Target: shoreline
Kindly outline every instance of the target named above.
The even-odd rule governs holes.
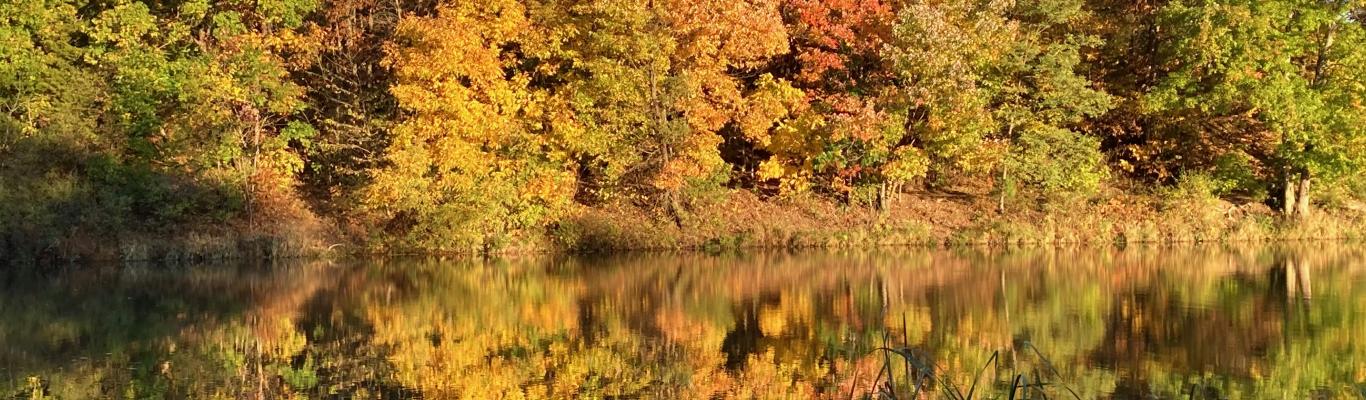
[[[643,252],[715,252],[751,250],[876,248],[906,246],[935,248],[1041,246],[1124,246],[1136,244],[1264,243],[1313,240],[1348,241],[1366,237],[1366,214],[1350,208],[1322,209],[1301,220],[1286,220],[1259,203],[1235,204],[1220,200],[1202,200],[1177,206],[1156,197],[1120,193],[1114,197],[1093,199],[1067,208],[1024,207],[1000,213],[988,196],[916,193],[901,196],[885,209],[851,206],[815,196],[762,200],[749,191],[734,190],[691,204],[676,219],[661,210],[619,203],[580,207],[546,229],[487,239],[477,246],[443,249],[404,247],[384,238],[368,241],[315,229],[276,229],[251,233],[229,227],[162,234],[126,233],[114,235],[115,240],[97,240],[78,234],[61,244],[42,246],[0,242],[10,264],[133,263],[187,264],[201,262],[241,260],[264,261],[295,258],[316,259],[351,256],[512,256],[536,254],[609,254]],[[294,226],[281,220],[276,226]],[[38,251],[16,252],[16,248]]]

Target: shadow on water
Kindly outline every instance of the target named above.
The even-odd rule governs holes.
[[[337,302],[341,285],[357,283],[350,272],[319,264],[291,265],[203,265],[178,269],[137,265],[117,268],[70,268],[63,270],[7,271],[0,305],[0,393],[17,397],[94,398],[124,397],[141,398],[279,397],[284,393],[308,393],[327,388],[380,393],[407,393],[387,378],[385,354],[365,348],[367,327],[356,319],[318,320],[314,318],[347,318],[345,304]]]
[[[373,260],[250,267],[218,265],[179,269],[138,268],[75,270],[38,275],[9,271],[0,282],[0,396],[19,398],[448,398],[471,397],[579,398],[799,398],[1091,399],[1358,398],[1366,388],[1366,288],[1362,251],[1337,245],[1306,251],[1290,248],[1181,248],[975,252],[920,251],[647,255],[507,261]]]

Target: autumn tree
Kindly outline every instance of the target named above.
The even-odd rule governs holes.
[[[719,185],[726,171],[718,149],[721,130],[737,119],[744,106],[741,80],[735,72],[752,69],[786,49],[786,37],[775,4],[767,1],[721,2],[669,1],[649,2],[627,1],[582,2],[572,1],[528,1],[529,14],[541,40],[527,42],[519,50],[531,74],[531,84],[549,94],[540,117],[548,135],[576,161],[579,200],[591,203],[622,195],[664,205],[677,219],[685,191]]]
[[[684,226],[703,200],[726,189],[753,190],[762,195],[813,194],[851,205],[885,206],[909,185],[992,194],[1002,210],[1012,198],[1034,205],[1069,204],[1097,193],[1113,169],[1141,187],[1211,176],[1216,194],[1273,198],[1287,215],[1306,215],[1317,187],[1339,192],[1360,175],[1366,119],[1366,5],[1360,0],[1211,1],[1207,0],[645,0],[179,0],[155,1],[15,0],[0,6],[0,239],[41,249],[122,229],[164,235],[190,228],[268,236],[324,213],[348,234],[371,235],[385,246],[432,250],[489,250],[556,224],[579,208],[629,203]]]
[[[848,201],[856,197],[875,200],[854,192],[887,183],[897,183],[919,176],[923,157],[919,152],[895,149],[901,140],[897,117],[883,109],[882,97],[894,83],[894,74],[881,52],[889,40],[895,19],[892,4],[875,1],[785,1],[781,8],[791,40],[789,53],[773,61],[751,84],[751,105],[738,131],[748,144],[762,153],[753,172],[759,180],[777,182],[779,191],[790,192],[814,189],[839,195]]]
[[[643,2],[627,1],[585,2],[548,1],[530,3],[531,22],[545,38],[522,47],[523,55],[531,66],[532,84],[549,94],[540,119],[557,146],[573,158],[576,167],[578,199],[593,202],[653,189],[651,178],[660,170],[669,148],[687,128],[679,117],[675,105],[682,89],[680,80],[674,75],[671,55],[678,45],[664,24],[660,9]]]
[[[1366,41],[1361,24],[1351,16],[1366,5],[1358,1],[1191,2],[1170,3],[1160,11],[1160,24],[1174,35],[1167,51],[1177,68],[1146,95],[1144,102],[1156,112],[1199,122],[1185,125],[1187,135],[1211,140],[1231,134],[1255,139],[1229,150],[1249,153],[1261,169],[1261,178],[1283,189],[1279,202],[1286,215],[1303,216],[1309,212],[1310,183],[1314,177],[1333,178],[1358,170],[1364,128],[1362,102],[1366,92],[1362,60],[1366,60]]]
[[[433,14],[436,4],[431,0],[384,1],[377,0],[326,1],[308,20],[307,28],[302,33],[312,44],[290,56],[292,79],[305,89],[308,106],[301,112],[318,133],[309,152],[301,177],[307,191],[321,210],[331,213],[348,213],[355,205],[355,194],[370,181],[372,171],[382,164],[384,152],[398,118],[398,105],[389,87],[395,83],[393,71],[384,62],[384,45],[393,38],[399,22],[405,16],[423,16]]]
[[[799,87],[811,93],[812,97],[839,107],[845,102],[858,101],[849,98],[869,94],[891,82],[894,77],[886,59],[882,55],[883,48],[890,43],[896,12],[895,3],[881,0],[838,0],[834,1],[790,0],[784,2],[782,9],[791,40],[792,52],[796,62],[796,70],[793,79]]]
[[[388,58],[398,81],[392,89],[405,117],[395,128],[385,155],[386,165],[379,170],[362,197],[367,211],[403,240],[396,244],[443,250],[490,249],[508,236],[556,217],[570,199],[573,178],[570,162],[535,123],[536,105],[545,95],[529,89],[529,75],[517,68],[519,60],[507,51],[525,42],[526,9],[515,0],[444,3],[433,17],[410,16],[401,21]]]
[[[675,0],[670,3],[667,24],[680,43],[678,52],[673,56],[686,91],[680,99],[679,107],[693,133],[680,143],[681,155],[666,162],[658,183],[662,187],[678,188],[689,178],[718,172],[723,163],[717,148],[723,142],[719,132],[735,121],[746,105],[740,74],[756,70],[788,50],[788,38],[775,0],[752,0],[737,2],[718,0]]]
[[[1086,15],[1079,1],[1050,2],[1048,8],[1029,2],[997,2],[975,3],[920,1],[909,4],[900,14],[888,55],[895,63],[902,85],[897,92],[896,109],[905,116],[908,141],[929,154],[930,170],[980,176],[995,170],[1002,175],[998,185],[1017,181],[1051,192],[1092,192],[1105,173],[1098,142],[1073,129],[1086,118],[1103,113],[1109,106],[1110,98],[1077,72],[1081,61],[1080,49],[1096,39],[1075,33],[1068,25]]]

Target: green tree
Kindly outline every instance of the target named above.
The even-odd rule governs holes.
[[[910,141],[930,155],[930,172],[978,175],[998,170],[1005,176],[998,184],[1019,181],[1047,191],[1093,191],[1105,173],[1098,142],[1074,130],[1085,118],[1100,115],[1110,108],[1110,96],[1094,88],[1095,84],[1077,73],[1081,63],[1081,49],[1099,39],[1077,33],[1071,25],[1087,16],[1079,1],[961,3],[957,2],[916,1],[901,11],[887,55],[895,63],[902,85],[892,109],[906,116],[906,128]],[[1034,172],[1011,175],[1027,167]]]
[[[66,1],[14,1],[0,5],[0,258],[16,259],[56,243],[62,234],[56,227],[77,222],[63,216],[69,208],[88,207],[80,200],[95,198],[96,188],[80,176],[81,162],[99,154],[108,145],[96,132],[96,119],[100,106],[97,100],[104,89],[100,77],[82,68],[83,50],[70,41],[87,26],[79,17],[77,7]]]
[[[1309,212],[1310,182],[1315,177],[1330,179],[1357,171],[1364,130],[1362,100],[1366,93],[1362,60],[1366,60],[1366,39],[1361,24],[1351,16],[1364,5],[1355,1],[1191,2],[1175,2],[1161,9],[1160,24],[1174,36],[1167,53],[1178,67],[1145,97],[1147,106],[1161,113],[1204,121],[1189,128],[1188,135],[1211,138],[1232,131],[1256,132],[1261,140],[1246,144],[1264,168],[1263,178],[1284,189],[1279,202],[1287,216],[1303,216]]]
[[[137,2],[19,1],[0,6],[0,34],[5,44],[0,52],[0,102],[6,109],[0,119],[0,151],[7,161],[0,165],[5,235],[46,248],[60,248],[117,231],[177,230],[196,223],[221,222],[246,210],[246,228],[256,230],[257,214],[295,207],[290,212],[302,209],[293,193],[293,176],[302,164],[296,147],[306,145],[313,130],[293,117],[305,104],[298,99],[302,89],[290,83],[284,55],[304,43],[295,33],[316,3],[309,0],[265,2]],[[299,216],[274,213],[266,221]]]

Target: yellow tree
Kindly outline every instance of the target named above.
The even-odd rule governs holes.
[[[388,62],[397,76],[392,92],[404,112],[404,120],[394,129],[392,142],[386,153],[387,165],[375,173],[374,183],[364,192],[363,201],[380,223],[406,234],[406,244],[439,250],[491,249],[508,235],[551,219],[568,203],[572,181],[564,155],[554,149],[527,116],[541,96],[528,88],[528,76],[515,68],[517,59],[507,52],[524,41],[520,35],[527,23],[525,8],[515,0],[482,0],[445,3],[433,17],[410,17],[400,22],[395,42],[390,45]]]
[[[688,188],[716,184],[724,165],[717,148],[723,139],[717,134],[745,109],[740,80],[732,73],[753,68],[786,51],[787,39],[776,4],[771,1],[724,2],[667,0],[642,2],[626,0],[613,1],[540,0],[527,2],[531,29],[538,38],[524,43],[520,50],[533,74],[533,86],[547,91],[549,97],[540,115],[549,135],[576,161],[579,173],[579,192],[585,200],[599,200],[622,193],[648,196],[678,212],[680,192]]]
[[[663,170],[656,180],[656,187],[672,191],[682,187],[688,179],[694,179],[715,173],[723,164],[718,148],[722,141],[719,131],[730,123],[740,121],[749,105],[741,89],[742,81],[733,74],[738,71],[752,71],[762,66],[772,58],[788,51],[788,38],[776,0],[723,1],[719,0],[669,0],[660,2],[666,11],[665,20],[680,46],[673,56],[676,71],[682,82],[682,91],[678,96],[676,108],[687,118],[688,134],[679,139],[673,156],[666,160]]]

